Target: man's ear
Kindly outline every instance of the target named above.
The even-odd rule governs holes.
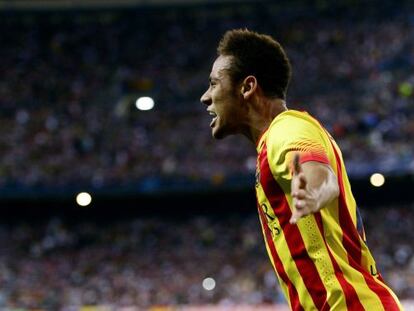
[[[247,100],[255,93],[258,86],[256,77],[251,75],[248,75],[243,81],[241,85],[241,94],[245,100]]]

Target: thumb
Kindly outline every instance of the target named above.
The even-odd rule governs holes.
[[[294,155],[293,164],[293,173],[296,175],[298,175],[302,170],[300,162],[300,157],[299,153],[297,153]]]

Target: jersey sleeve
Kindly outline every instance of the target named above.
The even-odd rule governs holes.
[[[268,158],[271,169],[274,173],[280,176],[284,176],[290,180],[292,160],[295,154],[299,152],[300,158],[300,163],[304,163],[310,161],[314,161],[329,165],[330,163],[327,154],[327,148],[323,139],[324,131],[321,126],[307,119],[295,116],[288,115],[281,118],[271,125],[267,139]]]

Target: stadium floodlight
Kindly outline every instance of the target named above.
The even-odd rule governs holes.
[[[385,182],[385,178],[382,174],[378,173],[375,173],[371,175],[370,179],[370,183],[375,187],[382,187]]]
[[[76,199],[76,201],[79,206],[87,206],[91,203],[92,199],[91,195],[89,193],[85,192],[80,192],[82,193],[77,194]]]
[[[146,96],[144,97],[140,97],[137,99],[135,104],[136,108],[143,111],[150,110],[154,107],[154,102],[153,98]]]
[[[214,279],[210,277],[208,277],[203,280],[202,285],[205,290],[210,291],[214,289],[216,285],[216,283]]]

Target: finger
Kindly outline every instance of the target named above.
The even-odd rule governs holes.
[[[292,224],[296,224],[298,220],[302,217],[301,213],[297,210],[294,210],[292,213],[292,215],[289,221],[291,225]]]
[[[301,171],[300,157],[299,153],[296,153],[294,156],[293,162],[293,166],[294,174],[299,174]]]
[[[306,198],[306,191],[304,189],[301,189],[297,190],[292,193],[292,197],[296,198],[297,199],[301,200]]]
[[[309,211],[305,208],[305,202],[303,201],[297,201],[294,206],[296,206],[295,207],[292,212],[292,215],[289,221],[292,224],[296,224],[299,219],[309,215]]]
[[[302,210],[305,206],[305,201],[303,200],[295,200],[294,205],[295,209],[298,210]]]

